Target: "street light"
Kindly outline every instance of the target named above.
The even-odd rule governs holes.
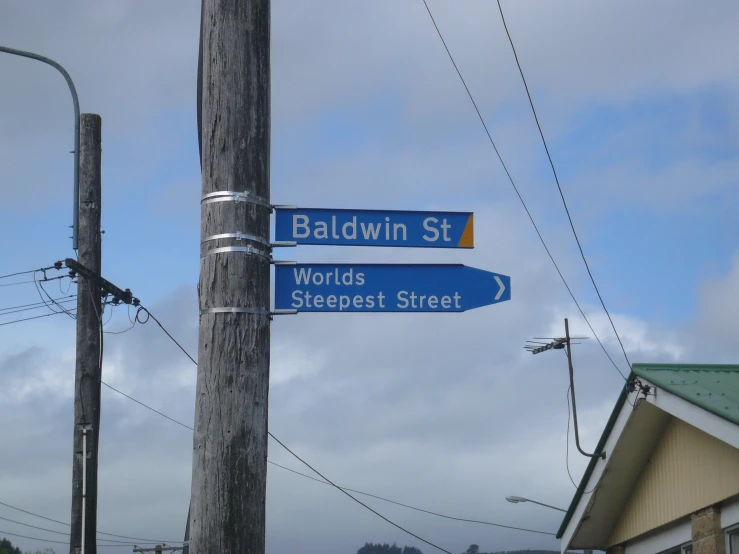
[[[69,74],[60,64],[49,58],[31,52],[0,46],[0,52],[28,58],[43,62],[57,69],[63,76],[66,81],[72,96],[75,120],[74,131],[74,175],[73,198],[73,215],[72,234],[73,248],[76,252],[78,248],[79,208],[79,166],[80,162],[79,158],[80,152],[80,113],[78,97],[74,84]]]
[[[533,500],[522,497],[516,496],[507,496],[506,499],[507,501],[515,504],[519,503],[530,502],[536,504],[566,513],[566,510],[556,507],[543,503]]]

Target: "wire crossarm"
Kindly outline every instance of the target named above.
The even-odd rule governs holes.
[[[138,306],[140,303],[139,299],[133,296],[130,289],[123,290],[96,273],[75,260],[67,257],[65,264],[70,270],[88,279],[93,281],[100,287],[102,291],[112,296],[114,304],[119,303],[123,303]]]

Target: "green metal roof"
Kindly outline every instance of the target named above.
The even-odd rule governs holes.
[[[739,365],[654,364],[634,364],[627,383],[636,377],[640,377],[679,397],[735,424],[739,425]],[[598,458],[591,458],[575,494],[556,535],[558,539],[562,537],[597,463]],[[597,446],[595,452],[602,451],[628,395],[628,383],[622,390]]]
[[[634,364],[632,369],[634,374],[683,399],[739,426],[739,365],[699,365],[677,364]]]

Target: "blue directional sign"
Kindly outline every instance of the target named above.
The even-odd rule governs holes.
[[[325,245],[405,247],[468,248],[474,247],[473,213],[467,212],[388,211],[372,210],[313,209],[276,207],[275,238],[277,242],[294,242],[298,244]]]
[[[511,299],[510,277],[458,264],[296,264],[292,265],[276,265],[275,270],[275,310],[296,310],[300,312],[460,312]]]

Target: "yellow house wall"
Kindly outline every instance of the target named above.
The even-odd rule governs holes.
[[[674,417],[668,425],[654,450],[610,536],[609,546],[616,545],[739,493],[739,450]]]

